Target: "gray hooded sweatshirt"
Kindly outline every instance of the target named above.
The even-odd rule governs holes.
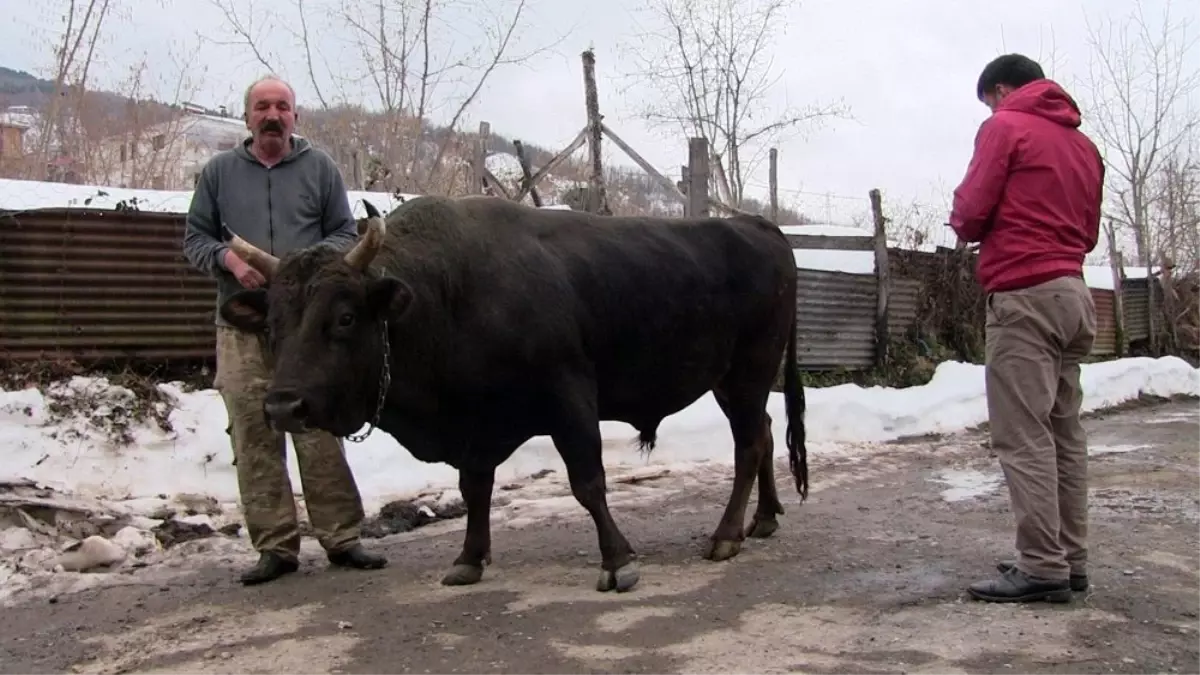
[[[228,248],[222,226],[263,250],[280,257],[294,250],[323,243],[341,250],[349,248],[357,239],[357,230],[342,177],[331,157],[304,138],[293,136],[291,152],[274,167],[267,168],[249,152],[249,137],[240,145],[216,155],[203,167],[187,214],[183,253],[193,266],[216,279],[218,288],[216,325],[228,325],[220,315],[219,307],[242,287],[222,261]]]

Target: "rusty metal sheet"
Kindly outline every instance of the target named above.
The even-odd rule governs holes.
[[[46,358],[66,358],[82,361],[118,359],[145,360],[210,360],[214,354],[215,281],[194,269],[182,255],[184,215],[147,212],[74,209],[51,209],[0,214],[0,358],[19,361]]]

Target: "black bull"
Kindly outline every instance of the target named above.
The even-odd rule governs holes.
[[[271,280],[267,288],[238,292],[220,311],[237,328],[265,332],[276,363],[263,411],[278,430],[292,432],[316,428],[346,437],[370,422],[389,434],[420,460],[457,467],[468,518],[463,548],[443,584],[477,583],[490,556],[490,504],[496,467],[533,436],[549,435],[564,462],[573,494],[595,522],[603,564],[597,590],[628,590],[639,580],[634,551],[613,520],[607,504],[600,420],[622,421],[637,429],[644,448],[653,448],[659,423],[711,391],[729,421],[735,448],[735,476],[732,491],[705,557],[719,561],[736,556],[745,537],[743,525],[753,484],[758,483],[758,503],[748,532],[751,537],[770,537],[783,510],[776,491],[768,397],[783,360],[787,451],[797,488],[803,500],[808,489],[803,390],[796,363],[796,267],[790,245],[778,227],[761,217],[697,218],[604,217],[575,211],[538,209],[487,196],[453,199],[425,196],[404,203],[383,219],[371,204],[358,244],[345,255],[323,245],[290,253],[280,260],[233,236],[230,247]]]

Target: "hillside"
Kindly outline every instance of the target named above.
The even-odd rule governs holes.
[[[54,81],[40,78],[27,72],[0,66],[0,110],[10,106],[27,106],[37,110],[42,110],[51,98],[55,90]],[[131,101],[129,97],[114,93],[100,90],[88,91],[88,105],[94,109],[97,117],[106,119],[123,114],[128,108]],[[160,103],[149,102],[162,111],[171,107]]]
[[[433,164],[446,138],[455,138],[440,161],[445,166],[461,166],[470,161],[469,149],[473,147],[477,134],[469,132],[454,134],[447,128],[429,123],[411,124],[404,120],[386,120],[380,115],[355,106],[329,110],[309,110],[302,132],[333,155],[348,178],[354,174],[353,152],[347,152],[346,147],[358,148],[374,171],[390,176],[392,166]],[[616,214],[682,215],[681,202],[641,169],[610,167],[604,171],[610,208]],[[539,196],[548,204],[567,204],[581,209],[587,202],[587,177],[589,173],[586,150],[582,147],[538,185]],[[135,101],[123,95],[102,91],[89,91],[86,95],[87,117],[109,120],[104,126],[106,134],[116,132],[122,121],[130,119],[131,104],[151,114],[138,116],[143,120],[163,119],[179,106],[152,101]],[[27,106],[40,113],[53,99],[54,83],[26,72],[0,66],[0,109],[10,106]],[[512,195],[516,193],[522,176],[512,139],[494,131],[486,141],[489,169]],[[548,148],[521,138],[534,173],[562,149]],[[395,139],[413,126],[420,129],[421,142],[409,144],[405,154],[397,155],[396,146],[405,145]],[[781,207],[780,221],[788,225],[809,221],[796,212]],[[765,212],[765,205],[748,199],[743,207],[751,211]],[[393,136],[380,130],[393,129]],[[370,189],[386,189],[382,184]]]

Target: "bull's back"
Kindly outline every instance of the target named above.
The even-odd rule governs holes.
[[[457,201],[465,241],[473,242],[468,296],[459,304],[470,308],[456,328],[464,347],[454,359],[465,372],[484,373],[496,392],[535,385],[539,376],[553,378],[565,369],[583,365],[595,373],[603,414],[614,419],[668,414],[701,396],[729,366],[737,350],[758,338],[770,339],[794,302],[795,265],[789,243],[779,230],[764,219],[681,219],[603,217],[579,212],[535,209],[496,199],[474,198]]]
[[[789,243],[778,231],[765,222],[725,219],[649,222],[630,219],[613,221],[607,229],[574,239],[567,235],[550,247],[565,271],[575,295],[576,313],[588,357],[594,365],[603,409],[610,415],[628,420],[641,414],[651,418],[674,412],[698,398],[738,360],[738,350],[760,348],[754,343],[775,334],[794,298],[795,267]]]

